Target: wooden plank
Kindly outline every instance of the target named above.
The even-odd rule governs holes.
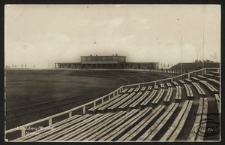
[[[175,141],[180,133],[184,126],[190,111],[192,106],[193,102],[194,101],[190,100],[186,109],[183,115],[181,120],[180,120],[179,124],[176,129],[171,136],[170,135],[169,141]]]
[[[152,102],[152,104],[158,104],[158,103],[162,97],[164,93],[164,89],[160,89],[159,93],[158,94]]]
[[[94,115],[88,118],[89,119],[82,120],[84,119],[77,121],[71,121],[71,122],[56,128],[52,129],[46,133],[42,134],[40,134],[34,137],[35,138],[30,138],[27,140],[25,141],[37,141],[43,138],[48,137],[50,138],[50,135],[54,135],[52,136],[56,135],[54,134],[65,129],[66,128],[76,125],[77,125],[78,128],[80,126],[78,125],[85,124],[89,121],[91,121],[95,119],[96,118],[101,116],[101,114],[97,114],[95,115]]]
[[[148,90],[151,90],[152,88],[152,86],[148,86]]]
[[[200,81],[202,84],[212,92],[214,93],[218,93],[218,90],[214,87],[205,81]]]
[[[160,87],[163,88],[165,88],[165,85],[162,83],[160,83]]]
[[[107,134],[100,139],[102,141],[111,141],[122,133],[128,128],[133,125],[136,121],[142,119],[145,115],[149,114],[152,109],[153,108],[149,107],[147,108],[146,108],[141,111],[126,122],[120,125],[120,126],[116,128],[108,134]]]
[[[151,100],[155,97],[157,90],[153,90],[149,96],[139,105],[144,106],[145,106],[150,103]]]
[[[135,92],[139,91],[140,87],[138,87],[134,90]]]
[[[54,134],[50,134],[48,135],[43,138],[43,137],[38,139],[38,140],[34,140],[37,141],[41,141],[39,140],[43,141],[54,141],[59,137],[65,135],[67,135],[69,132],[77,129],[77,130],[81,129],[80,126],[79,127],[76,123],[75,125],[73,125],[69,127],[63,129],[57,130]],[[100,116],[97,116],[91,120],[86,120],[82,121],[83,123],[82,122],[82,127],[84,127],[90,122],[92,122],[96,119],[103,117],[103,115],[98,115]]]
[[[89,111],[94,111],[101,107],[102,107],[107,104],[115,100],[121,96],[122,99],[123,95],[122,97],[121,94],[116,95],[118,96],[113,97],[113,98],[106,101],[96,106],[89,109]]]
[[[131,108],[135,108],[144,100],[145,100],[148,95],[149,95],[150,91],[146,91],[143,95],[134,102],[132,104],[131,103],[129,107]]]
[[[199,129],[201,129],[201,131],[199,131],[197,136],[196,141],[203,141],[206,129],[207,129],[206,124],[207,126],[207,121],[208,107],[208,103],[207,98],[204,98],[204,103],[203,110],[202,114],[201,123],[200,122],[201,125]]]
[[[110,118],[115,114],[113,113],[109,113],[105,114],[102,116],[98,118],[93,121],[89,122],[86,124],[80,127],[79,128],[74,130],[75,129],[71,130],[65,134],[64,132],[63,136],[57,138],[57,139],[51,140],[52,141],[65,141],[82,133],[98,125],[99,123],[103,122],[109,118]],[[45,140],[45,141],[49,141],[50,140]]]
[[[150,134],[155,130],[155,129],[162,121],[168,114],[176,104],[177,103],[172,103],[166,110],[157,120],[147,131],[138,138],[138,141],[142,141],[146,140],[146,139],[149,135]]]
[[[91,116],[91,114],[87,114],[83,116],[79,115],[75,115],[70,118],[68,118],[66,119],[53,124],[54,125],[49,126],[35,132],[35,134],[30,134],[26,135],[23,137],[18,138],[12,141],[18,142],[16,141],[22,141],[32,137],[37,136],[37,134],[39,134],[46,133],[46,132],[51,130],[51,128],[55,128],[67,123],[73,120],[73,121],[79,119],[85,118]]]
[[[185,82],[183,80],[179,80],[179,81],[181,84],[185,84]]]
[[[186,100],[184,104],[183,105],[182,109],[181,110],[172,124],[165,134],[161,137],[160,141],[164,141],[168,140],[177,127],[180,121],[181,120],[184,113],[188,105],[189,101],[190,100]]]
[[[195,77],[192,77],[190,78],[196,82],[197,82],[201,81],[199,79]]]
[[[175,86],[179,86],[179,85],[176,81],[172,81],[172,82]]]
[[[134,88],[130,88],[128,91],[128,93],[129,93],[133,92]]]
[[[130,99],[136,94],[134,92],[130,94],[126,97],[115,104],[108,108],[107,109],[111,110],[117,108],[117,107],[125,102]]]
[[[203,90],[201,86],[197,83],[194,82],[192,83],[194,87],[197,91],[199,95],[206,95],[205,91]]]
[[[172,86],[170,82],[167,82],[167,86],[169,87],[173,87]]]
[[[202,116],[203,106],[203,98],[200,98],[199,103],[198,109],[196,115],[195,121],[193,125],[192,129],[187,140],[190,141],[195,141],[195,140],[197,136],[198,131],[200,126]]]
[[[128,132],[122,136],[122,137],[117,140],[120,141],[130,141],[135,137],[139,135],[148,125],[149,124],[164,110],[165,110],[165,106],[164,105],[160,105],[158,106],[144,119]]]
[[[118,107],[118,108],[123,109],[127,107],[132,103],[136,101],[139,97],[140,96],[142,95],[142,92],[138,92],[135,96],[131,98],[119,106]]]
[[[220,102],[220,98],[219,94],[215,94],[215,100],[217,104],[218,111],[219,115],[221,112],[220,105],[221,107]]]
[[[203,80],[206,80],[208,78],[201,75],[197,75],[197,77]]]
[[[141,91],[145,91],[146,87],[144,85],[141,89]]]
[[[174,113],[177,108],[179,105],[179,103],[175,104],[174,106],[165,117],[160,123],[159,125],[158,123],[158,125],[148,136],[145,140],[152,140],[164,126],[166,123]]]
[[[210,71],[209,73],[215,76],[219,76],[221,74],[218,72]]]
[[[181,87],[180,86],[176,86],[176,91],[175,100],[181,100],[181,94],[182,96]]]
[[[123,89],[124,90],[120,93],[126,93],[128,90],[128,88],[127,88]]]
[[[85,141],[95,141],[97,140],[106,134],[113,130],[122,123],[127,121],[131,117],[139,112],[138,111],[137,109],[132,109],[132,110],[122,117],[106,127],[94,134],[85,139]]]
[[[158,89],[159,88],[158,85],[154,85],[154,89]]]
[[[164,102],[169,102],[171,98],[173,91],[172,87],[170,87],[167,92],[166,96],[164,98]]]
[[[184,79],[187,81],[185,82],[192,83],[192,80],[188,79]]]
[[[103,110],[113,105],[123,99],[129,96],[127,95],[129,94],[123,94],[122,96],[115,99],[116,100],[111,101],[108,103],[104,105],[99,108],[96,109],[103,111],[101,110]]]
[[[193,93],[189,85],[188,84],[184,84],[185,89],[187,94],[187,97],[193,99]]]
[[[220,85],[220,81],[213,79],[209,78],[207,79],[208,81],[209,82],[217,86],[218,88]]]
[[[111,117],[95,126],[84,132],[73,138],[69,139],[69,141],[79,141],[84,140],[88,137],[96,133],[100,130],[109,125],[121,117],[127,112],[125,111],[121,111],[117,113],[114,113],[114,116]]]

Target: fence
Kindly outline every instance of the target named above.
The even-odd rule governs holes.
[[[90,102],[74,108],[57,114],[41,119],[24,125],[5,131],[5,136],[10,134],[16,132],[20,131],[19,137],[26,135],[26,128],[29,127],[30,127],[43,122],[47,122],[47,126],[49,126],[53,124],[53,119],[67,114],[67,117],[70,118],[74,115],[72,114],[78,110],[81,110],[83,114],[85,114],[87,109],[91,107],[93,107],[106,101],[109,100],[121,92],[124,88],[139,87],[146,85],[154,85],[158,83],[175,80],[188,78],[193,77],[197,75],[203,75],[212,70],[219,72],[221,71],[217,68],[205,68],[203,69],[202,69],[194,71],[180,75],[173,77],[168,78],[150,82],[139,83],[135,84],[121,86],[121,87],[110,93],[101,97]]]

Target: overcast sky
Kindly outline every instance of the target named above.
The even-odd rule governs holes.
[[[199,59],[203,59],[203,28],[204,30],[204,58],[220,62],[221,41],[220,36],[221,31],[220,27],[221,14],[219,5],[5,5],[5,64],[11,66],[16,64],[18,68],[23,64],[27,64],[28,67],[36,66],[36,68],[43,68],[54,67],[54,62],[80,62],[80,55],[110,55],[115,54],[127,56],[127,61],[132,62],[161,62],[167,64],[175,64],[181,61],[181,52],[182,54],[182,62],[192,62],[197,59],[197,53]]]

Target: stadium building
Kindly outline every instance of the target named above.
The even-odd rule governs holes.
[[[116,54],[115,55],[109,56],[97,56],[99,55],[94,56],[90,55],[91,56],[81,56],[81,62],[75,63],[77,62],[65,63],[55,63],[55,68],[65,68],[84,69],[157,69],[159,63],[157,62],[126,62],[126,56],[120,56]]]

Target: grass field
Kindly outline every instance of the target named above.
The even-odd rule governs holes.
[[[70,109],[88,102],[104,95],[118,88],[122,85],[126,85],[128,84],[146,82],[164,78],[166,78],[166,76],[151,72],[147,71],[136,71],[102,70],[6,70],[6,130],[39,119]]]

